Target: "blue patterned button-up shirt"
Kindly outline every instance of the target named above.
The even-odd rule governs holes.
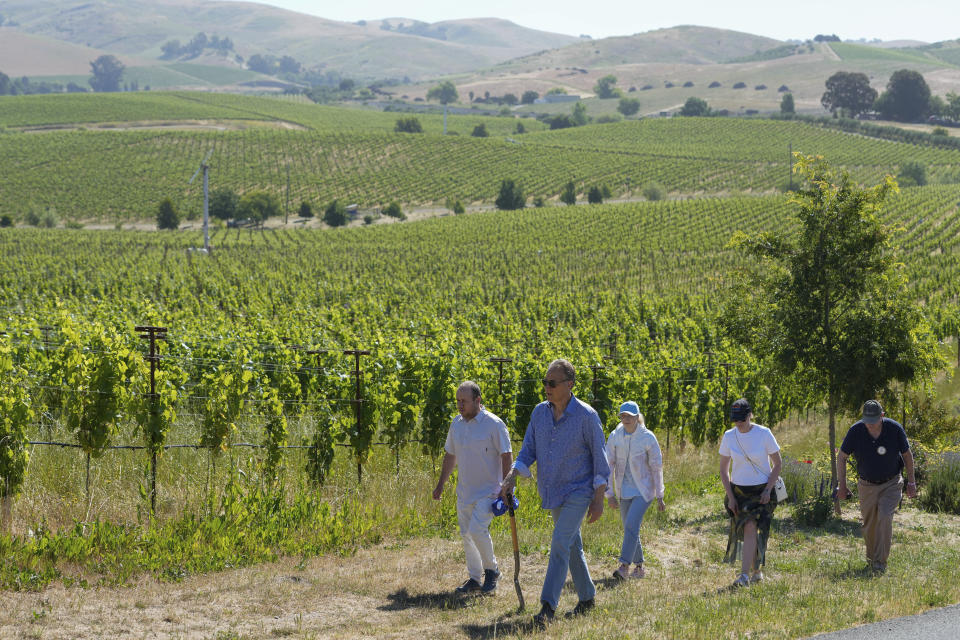
[[[552,404],[547,401],[538,404],[534,409],[520,450],[513,466],[523,477],[531,477],[530,468],[534,462],[538,463],[538,474],[537,483],[543,509],[552,509],[562,506],[569,495],[592,496],[594,489],[607,484],[610,470],[605,454],[605,440],[598,414],[593,408],[572,395],[560,420],[554,420]]]

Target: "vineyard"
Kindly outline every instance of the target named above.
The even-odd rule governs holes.
[[[552,131],[531,120],[484,117],[491,138],[469,136],[481,116],[450,116],[448,127],[459,135],[441,136],[442,115],[419,115],[425,134],[394,133],[395,114],[229,95],[174,93],[0,100],[1,211],[19,222],[26,211],[55,208],[62,220],[125,222],[150,219],[163,196],[196,214],[201,190],[185,183],[209,150],[211,186],[272,191],[295,212],[301,200],[319,205],[335,198],[371,207],[394,199],[412,207],[458,199],[477,205],[490,203],[502,178],[517,179],[528,196],[556,197],[571,179],[579,195],[602,183],[627,202],[449,215],[410,223],[327,229],[294,225],[212,229],[211,254],[195,251],[204,241],[196,228],[170,232],[13,227],[0,229],[0,441],[1,492],[4,524],[16,523],[15,536],[0,535],[0,589],[41,590],[48,584],[124,583],[145,572],[166,580],[289,557],[347,554],[394,534],[398,545],[443,546],[455,520],[452,496],[432,504],[422,487],[434,481],[459,381],[477,380],[487,405],[506,420],[516,451],[541,390],[548,361],[565,356],[577,367],[576,394],[597,408],[606,431],[616,426],[615,408],[624,398],[636,400],[672,461],[668,500],[687,506],[652,520],[665,540],[682,530],[699,541],[702,566],[720,565],[705,546],[719,496],[713,444],[728,425],[725,409],[732,397],[749,396],[759,421],[774,426],[816,410],[818,401],[797,381],[769,376],[766,360],[729,340],[719,328],[733,279],[756,264],[728,244],[736,232],[786,231],[795,223],[795,207],[782,191],[790,179],[788,150],[822,154],[864,182],[877,181],[909,160],[925,166],[930,185],[901,189],[883,207],[906,284],[947,354],[960,332],[960,156],[956,150],[883,140],[802,122],[726,119],[651,119]],[[521,488],[525,564],[547,548],[549,524],[529,484]],[[823,433],[813,431],[798,449],[811,452],[809,485],[823,472]],[[586,543],[592,560],[607,557],[619,529],[610,524]],[[223,130],[122,129],[129,125],[182,122],[223,125]],[[117,124],[117,130],[17,130],[83,122]],[[891,413],[911,411],[900,387],[883,400]],[[672,197],[654,203],[638,199],[650,183],[659,183]],[[827,533],[794,552],[814,559]],[[684,582],[679,602],[707,588]],[[938,556],[925,565],[933,572],[956,563]],[[386,490],[396,497],[369,505],[370,493]],[[851,559],[833,550],[827,561],[848,567]],[[667,553],[653,547],[653,567]],[[690,617],[674,602],[677,621]]]
[[[504,212],[334,232],[301,230],[219,230],[210,257],[186,251],[201,242],[197,232],[157,233],[5,230],[0,236],[0,290],[6,302],[3,343],[9,351],[7,388],[31,388],[33,420],[25,420],[32,439],[72,443],[96,459],[114,444],[137,445],[158,452],[171,443],[218,451],[240,442],[266,447],[274,470],[281,466],[281,450],[288,445],[307,447],[303,470],[322,483],[337,442],[349,447],[360,468],[377,441],[397,451],[411,446],[435,457],[440,452],[451,415],[450,395],[460,379],[477,379],[518,440],[539,397],[543,365],[553,357],[568,356],[582,371],[577,392],[600,409],[606,428],[616,426],[611,404],[629,396],[641,402],[649,421],[669,439],[699,443],[716,438],[725,426],[724,403],[732,395],[749,395],[763,418],[773,423],[809,402],[790,382],[765,380],[757,357],[728,344],[715,327],[728,276],[742,263],[724,244],[736,230],[777,230],[789,213],[784,195]],[[952,338],[957,330],[960,187],[936,186],[908,190],[890,201],[887,221],[902,228],[896,239],[905,257],[904,271],[938,335]],[[152,361],[135,325],[161,326],[167,330]],[[149,391],[151,361],[159,390]]]
[[[200,213],[202,197],[199,187],[185,184],[207,152],[212,152],[210,177],[212,188],[227,187],[239,194],[262,189],[277,194],[289,218],[304,201],[320,207],[337,198],[370,209],[396,200],[407,206],[440,205],[453,200],[479,204],[492,202],[501,179],[516,179],[527,196],[554,199],[571,179],[580,195],[597,185],[606,185],[617,198],[638,198],[646,185],[657,184],[676,197],[768,193],[787,188],[791,180],[789,150],[824,155],[864,182],[874,182],[910,161],[924,166],[930,183],[960,184],[960,151],[880,140],[797,122],[724,119],[656,119],[546,131],[536,120],[473,116],[451,116],[449,130],[460,135],[440,136],[442,115],[421,115],[426,134],[393,133],[396,114],[302,104],[268,98],[176,93],[128,96],[25,96],[0,102],[0,125],[13,126],[93,119],[111,122],[199,120],[286,123],[299,129],[252,127],[237,131],[57,131],[42,133],[14,133],[0,136],[0,153],[4,159],[4,179],[0,185],[0,212],[18,221],[28,213],[52,209],[63,219],[75,221],[132,221],[153,219],[158,201],[169,196],[191,219]],[[481,139],[466,134],[482,119],[492,136]],[[514,133],[519,122],[529,133]]]

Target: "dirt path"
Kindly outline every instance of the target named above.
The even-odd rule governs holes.
[[[129,587],[80,589],[56,586],[37,593],[0,593],[0,638],[38,638],[55,640],[71,638],[181,638],[185,639],[294,637],[325,638],[428,638],[463,637],[465,625],[485,628],[517,607],[511,581],[505,580],[496,597],[461,601],[449,597],[449,590],[463,579],[460,541],[430,539],[363,550],[354,557],[331,556],[309,560],[301,566],[295,559],[185,579],[182,583],[167,583],[145,578]],[[534,602],[540,585],[529,584],[523,589]],[[531,565],[529,576],[541,576],[544,567]]]

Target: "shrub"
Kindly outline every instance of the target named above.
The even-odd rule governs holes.
[[[539,208],[545,207],[546,205],[545,199],[541,196],[536,196],[533,200],[533,206]]]
[[[818,527],[823,525],[833,517],[834,510],[833,498],[829,493],[808,498],[794,505],[794,517],[797,522],[804,525],[814,527]]]
[[[694,86],[694,82],[690,81],[686,81],[683,85],[684,88],[690,88]]]
[[[159,204],[156,218],[157,228],[161,230],[175,230],[179,227],[180,217],[171,199],[165,197]]]
[[[925,510],[935,512],[947,512],[960,515],[960,460],[954,459],[952,460],[942,460],[929,472],[926,485],[919,498],[920,504]]]
[[[363,217],[363,221],[365,225],[371,225],[374,221],[374,216],[371,214],[367,214]]]
[[[517,122],[515,130],[516,135],[517,134],[522,134],[526,133],[525,125],[521,122]]]
[[[473,132],[472,130],[471,136],[476,137],[488,137],[489,135],[485,125],[485,123],[480,123],[474,127]]]
[[[312,206],[308,201],[302,201],[299,210],[299,215],[304,218],[312,218],[314,215],[313,211]]]
[[[12,219],[10,215],[5,214],[0,217],[0,228],[11,227],[13,223]]]
[[[601,189],[597,186],[592,186],[589,190],[587,195],[588,203],[593,204],[601,204],[603,201],[603,197]]]
[[[501,182],[500,190],[495,202],[497,208],[503,210],[513,210],[522,209],[525,205],[525,196],[521,188],[512,179],[506,179]]]
[[[722,86],[721,82],[716,81],[712,81],[708,86],[708,88],[718,88]]]
[[[565,186],[560,196],[560,201],[568,205],[574,205],[576,202],[576,189],[573,181],[569,181]]]
[[[650,201],[656,201],[664,199],[665,193],[663,186],[656,182],[650,182],[644,186],[641,192],[644,198]]]
[[[618,114],[606,114],[596,118],[595,122],[598,124],[607,124],[620,122],[623,118]]]
[[[914,161],[908,161],[901,164],[898,176],[898,180],[901,186],[922,186],[927,184],[926,171],[925,166],[918,162]]]
[[[239,197],[236,192],[229,188],[222,187],[214,190],[210,195],[209,208],[209,214],[211,218],[224,220],[228,220],[236,217],[239,205]]]
[[[746,83],[742,82],[738,82],[733,85],[733,89],[742,89],[746,88]]]
[[[768,87],[764,84],[760,84],[755,86],[755,90],[760,91],[768,89],[766,88]]]
[[[261,224],[268,218],[279,216],[282,207],[279,200],[276,195],[265,191],[254,191],[244,195],[240,200],[238,208],[238,215]]]
[[[400,218],[404,215],[400,206],[396,201],[393,201],[387,205],[387,206],[384,210],[384,214],[390,217],[396,218]]]
[[[949,135],[949,134],[946,128],[938,126],[931,131],[931,135],[936,136],[941,136],[945,137]]]
[[[416,133],[420,133],[423,131],[422,126],[417,117],[409,117],[401,117],[396,122],[394,132]]]
[[[336,227],[345,225],[347,221],[347,215],[345,206],[337,200],[333,200],[327,207],[324,213],[323,220],[329,227]]]
[[[617,109],[619,113],[623,114],[625,116],[630,116],[634,115],[639,111],[640,105],[640,101],[635,98],[625,98],[620,99]]]
[[[453,203],[452,209],[453,213],[457,215],[465,213],[465,208],[461,201],[458,200]]]

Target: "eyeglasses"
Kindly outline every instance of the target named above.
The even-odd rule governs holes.
[[[564,382],[568,381],[567,379],[559,380],[554,380],[546,378],[542,380],[544,385],[552,389],[556,387]]]

